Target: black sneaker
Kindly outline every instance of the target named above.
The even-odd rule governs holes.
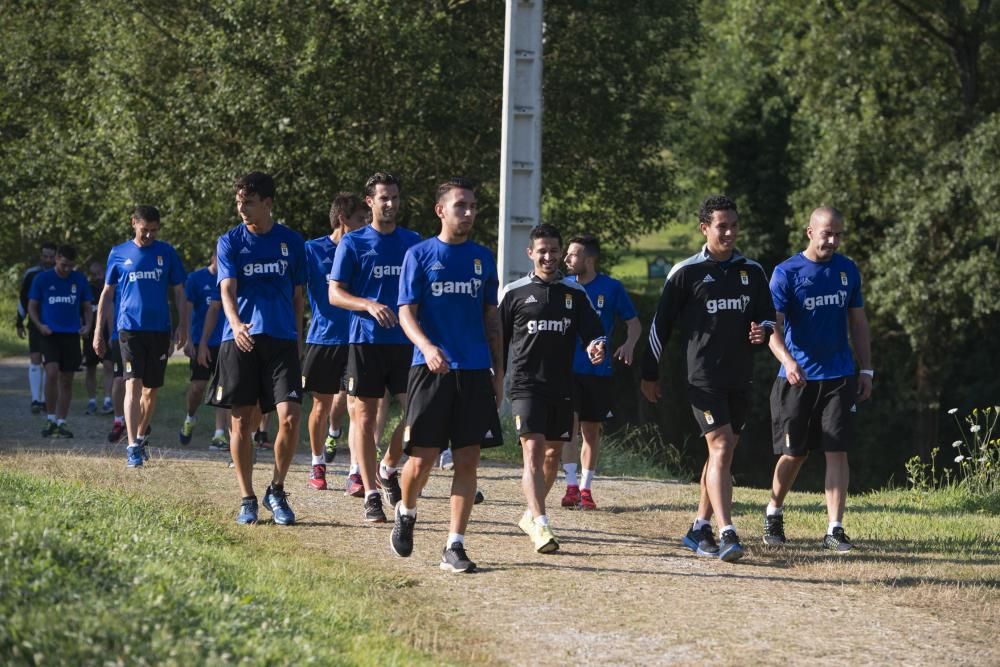
[[[399,471],[395,471],[387,478],[382,477],[380,471],[377,476],[378,482],[385,495],[385,499],[390,508],[395,508],[396,504],[401,500],[402,494],[398,479],[399,475]]]
[[[57,424],[53,421],[47,421],[45,426],[41,432],[42,437],[55,437],[57,430]]]
[[[74,437],[72,432],[68,428],[65,424],[58,424],[54,433],[52,437],[58,438],[69,439]]]
[[[684,546],[688,548],[700,556],[709,556],[714,557],[718,556],[719,548],[715,540],[710,524],[707,524],[697,531],[692,527],[685,536],[682,541]]]
[[[469,573],[474,572],[476,568],[476,564],[469,559],[464,549],[464,545],[459,542],[454,542],[451,546],[443,550],[440,566],[442,570],[449,571],[453,573]]]
[[[377,494],[373,494],[365,498],[363,513],[364,521],[372,523],[385,523],[387,519],[383,509],[381,496]]]
[[[485,501],[485,497],[481,490],[477,489],[474,499],[474,505],[478,505]]]
[[[407,516],[400,514],[399,509],[400,505],[397,504],[395,514],[395,523],[390,536],[390,545],[393,551],[397,556],[404,557],[408,557],[412,554],[413,546],[413,534],[416,518],[415,516]]]
[[[849,538],[842,527],[833,528],[832,534],[827,534],[824,538],[822,544],[823,548],[840,553],[845,553],[851,550],[853,546]]]
[[[777,514],[775,515],[765,515],[764,524],[763,543],[775,546],[785,544],[786,540],[783,528],[783,514]]]
[[[745,552],[735,531],[730,529],[723,532],[720,537],[719,546],[719,559],[725,562],[734,562],[744,556]]]

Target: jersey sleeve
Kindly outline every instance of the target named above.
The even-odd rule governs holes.
[[[232,245],[230,241],[229,234],[225,234],[219,237],[216,250],[217,258],[217,283],[221,284],[223,280],[238,277],[237,257],[233,253]]]
[[[81,301],[86,302],[93,302],[96,296],[92,291],[88,281],[82,274],[78,274],[77,279],[81,295]]]
[[[498,310],[500,318],[502,334],[503,366],[505,370],[508,366],[510,344],[513,336],[514,324],[514,311],[513,306],[514,300],[511,295],[512,290],[505,289],[503,295],[499,301]]]
[[[761,267],[755,267],[759,273],[759,280],[756,282],[757,286],[753,300],[754,304],[753,320],[759,324],[770,329],[772,334],[776,326],[776,311],[774,302],[770,291],[766,274]]]
[[[854,286],[848,299],[848,308],[860,308],[864,307],[864,301],[862,293],[862,281],[860,273],[856,265],[852,264],[852,272],[854,280],[852,282]]]
[[[32,281],[28,291],[26,302],[30,300],[35,300],[41,302],[43,298],[40,278],[42,274],[40,272]]]
[[[174,248],[170,245],[170,265],[168,283],[173,286],[183,284],[186,278],[186,273],[181,260],[178,254]]]
[[[296,260],[293,267],[292,278],[293,285],[305,285],[308,279],[307,262],[304,239],[298,234],[293,231],[291,244],[294,250]]]
[[[34,283],[34,278],[36,277],[36,273],[30,271],[25,273],[20,286],[18,308],[18,322],[22,321],[27,315],[27,307],[31,292],[31,288]]]
[[[663,350],[670,336],[674,322],[678,318],[686,300],[683,278],[684,271],[674,271],[665,282],[651,326],[648,338],[648,351],[643,356],[641,364],[641,379],[649,381],[659,380],[659,367]]]
[[[484,284],[483,289],[485,290],[484,297],[484,303],[495,306],[498,305],[498,294],[499,290],[498,271],[496,263],[491,254],[487,253],[484,262],[485,269]]]
[[[620,282],[617,283],[616,308],[616,315],[623,321],[628,321],[638,316],[636,309],[623,284]]]
[[[105,275],[105,284],[110,285],[117,285],[119,281],[119,269],[117,264],[115,251],[113,250],[109,253]]]
[[[604,329],[599,317],[585,290],[581,289],[570,289],[575,303],[574,309],[577,314],[578,320],[577,333],[582,345],[585,349],[592,342],[596,340],[606,340]]]
[[[357,258],[350,235],[346,235],[341,240],[337,247],[329,276],[330,280],[344,283],[349,285],[353,280],[358,270]]]
[[[400,276],[397,302],[397,306],[419,304],[426,286],[426,274],[421,269],[419,259],[411,247],[405,252]]]
[[[185,282],[185,287],[184,291],[186,300],[194,304],[197,298],[195,294],[194,277],[195,273],[191,273],[187,278]]]
[[[780,266],[775,268],[771,278],[769,286],[774,307],[777,312],[786,313],[789,301],[788,296],[788,276]]]

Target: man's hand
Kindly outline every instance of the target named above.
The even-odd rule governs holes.
[[[396,325],[398,322],[396,315],[390,307],[373,300],[371,300],[366,309],[369,314],[376,320],[378,324],[384,328],[390,328]]]
[[[106,349],[104,338],[102,335],[95,334],[92,344],[95,353],[99,359],[103,359],[105,355]]]
[[[190,359],[196,359],[197,352],[192,341],[188,340],[184,347],[184,354]]]
[[[176,349],[179,350],[185,349],[188,341],[188,337],[186,327],[182,326],[178,326],[175,330],[174,340],[175,340]]]
[[[23,321],[18,318],[15,321],[15,326],[18,337],[22,339],[26,338],[26,330]]]
[[[44,336],[48,336],[52,334],[52,329],[48,325],[44,324],[39,325],[38,328],[39,333]]]
[[[751,322],[749,334],[749,342],[752,344],[763,344],[767,342],[769,336],[768,331],[765,327],[755,322]]]
[[[449,360],[446,357],[441,349],[432,345],[420,350],[423,355],[428,368],[432,373],[439,374],[444,374],[448,373],[450,366]]]
[[[794,386],[797,386],[805,383],[807,379],[806,375],[800,366],[794,359],[791,359],[783,365],[788,383]]]
[[[497,409],[499,410],[501,406],[503,398],[503,387],[504,377],[502,372],[498,373],[494,372],[492,379],[494,392],[495,392],[495,400]]]
[[[641,380],[640,387],[641,392],[648,402],[653,403],[657,403],[662,394],[659,381],[655,381]]]
[[[238,349],[244,352],[251,352],[254,346],[254,341],[251,335],[249,334],[250,324],[240,322],[235,326],[231,327],[234,335],[234,340]]]
[[[210,354],[207,341],[203,340],[200,344],[197,351],[197,363],[202,366],[208,368],[210,359]]]
[[[633,359],[634,345],[622,344],[614,353],[613,358],[621,361],[627,366],[631,366]]]
[[[873,377],[863,373],[858,375],[857,401],[862,402],[869,399],[871,395],[873,386]]]
[[[602,340],[597,340],[591,342],[587,347],[587,353],[592,365],[599,365],[604,361],[605,355],[605,342]]]

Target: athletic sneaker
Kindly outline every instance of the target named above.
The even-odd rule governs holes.
[[[273,446],[269,438],[267,431],[263,431],[257,430],[253,436],[253,440],[258,448],[263,449],[271,449]]]
[[[763,542],[766,544],[775,546],[784,544],[786,540],[783,527],[783,514],[777,514],[775,515],[765,515],[764,523]]]
[[[70,439],[74,437],[72,432],[68,428],[65,423],[61,424],[58,424],[52,437],[56,438],[65,439]]]
[[[383,478],[380,471],[377,475],[377,479],[385,495],[386,503],[393,509],[401,499],[402,493],[398,479],[399,475],[399,471],[395,471],[387,478]]]
[[[213,436],[208,446],[208,449],[214,451],[229,451],[229,443],[225,436]]]
[[[578,485],[567,485],[566,492],[561,501],[561,506],[565,508],[575,508],[579,505],[581,497],[580,489]]]
[[[40,414],[45,408],[45,404],[40,401],[34,401],[34,399],[31,403],[31,414]]]
[[[378,494],[372,494],[365,499],[363,513],[363,517],[366,522],[375,523],[386,523],[386,516],[383,510],[381,496]]]
[[[715,540],[710,524],[706,524],[696,531],[692,526],[682,541],[683,545],[691,550],[700,556],[709,556],[714,557],[718,556],[719,548]]]
[[[541,526],[533,520],[530,510],[526,510],[519,523],[519,528],[531,538],[535,549],[539,553],[552,553],[558,550],[559,545],[549,526]]]
[[[326,464],[317,464],[312,465],[310,477],[308,482],[309,486],[316,490],[327,490],[326,473]]]
[[[474,504],[476,505],[480,504],[485,501],[485,497],[481,490],[477,489],[474,499]]]
[[[194,422],[192,421],[185,420],[178,434],[180,444],[186,446],[191,442],[193,433]]]
[[[324,455],[325,463],[329,464],[334,462],[337,450],[337,439],[335,436],[328,434],[324,444]]]
[[[823,540],[822,545],[825,549],[834,551],[840,553],[845,553],[851,550],[853,546],[849,538],[842,527],[833,528],[832,534],[827,534]]]
[[[454,468],[453,455],[451,449],[443,449],[439,458],[439,467],[444,470],[450,470]]]
[[[354,473],[347,476],[345,486],[345,496],[360,497],[358,498],[364,497],[364,488],[362,479],[359,473]]]
[[[142,445],[131,445],[126,448],[127,462],[127,467],[134,468],[143,467]]]
[[[591,489],[580,489],[580,497],[579,508],[582,510],[596,510],[597,508],[596,502],[593,499]]]
[[[95,415],[97,411],[97,406],[96,399],[89,399],[85,411],[85,415]]]
[[[108,443],[115,444],[119,443],[127,436],[126,427],[124,422],[115,422],[107,438]]]
[[[275,523],[279,525],[293,525],[295,522],[295,516],[287,501],[288,494],[282,489],[281,491],[276,491],[269,485],[263,498],[262,503],[265,508],[272,512]]]
[[[476,571],[476,564],[469,559],[465,552],[463,543],[459,542],[454,542],[447,548],[443,550],[440,569],[454,573],[471,573]]]
[[[400,557],[408,557],[412,554],[413,548],[413,533],[416,520],[416,516],[406,516],[401,514],[399,510],[400,506],[397,504],[395,512],[395,521],[393,529],[390,536],[390,547],[395,554]]]
[[[256,524],[258,520],[258,504],[256,498],[249,498],[241,501],[241,506],[236,521],[239,524]]]
[[[725,531],[720,535],[719,550],[719,559],[725,562],[734,562],[744,556],[745,552],[735,531],[731,529]]]
[[[56,432],[57,427],[55,421],[46,421],[46,425],[41,432],[42,437],[54,437]]]
[[[110,398],[106,398],[103,403],[101,410],[101,415],[109,415],[113,413],[113,406],[112,402]]]

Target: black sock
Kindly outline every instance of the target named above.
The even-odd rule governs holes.
[[[276,495],[280,495],[283,491],[283,484],[278,484],[272,481],[270,488],[272,492]]]
[[[255,495],[251,495],[242,498],[242,501],[246,501],[251,500],[256,501],[257,497]]]

